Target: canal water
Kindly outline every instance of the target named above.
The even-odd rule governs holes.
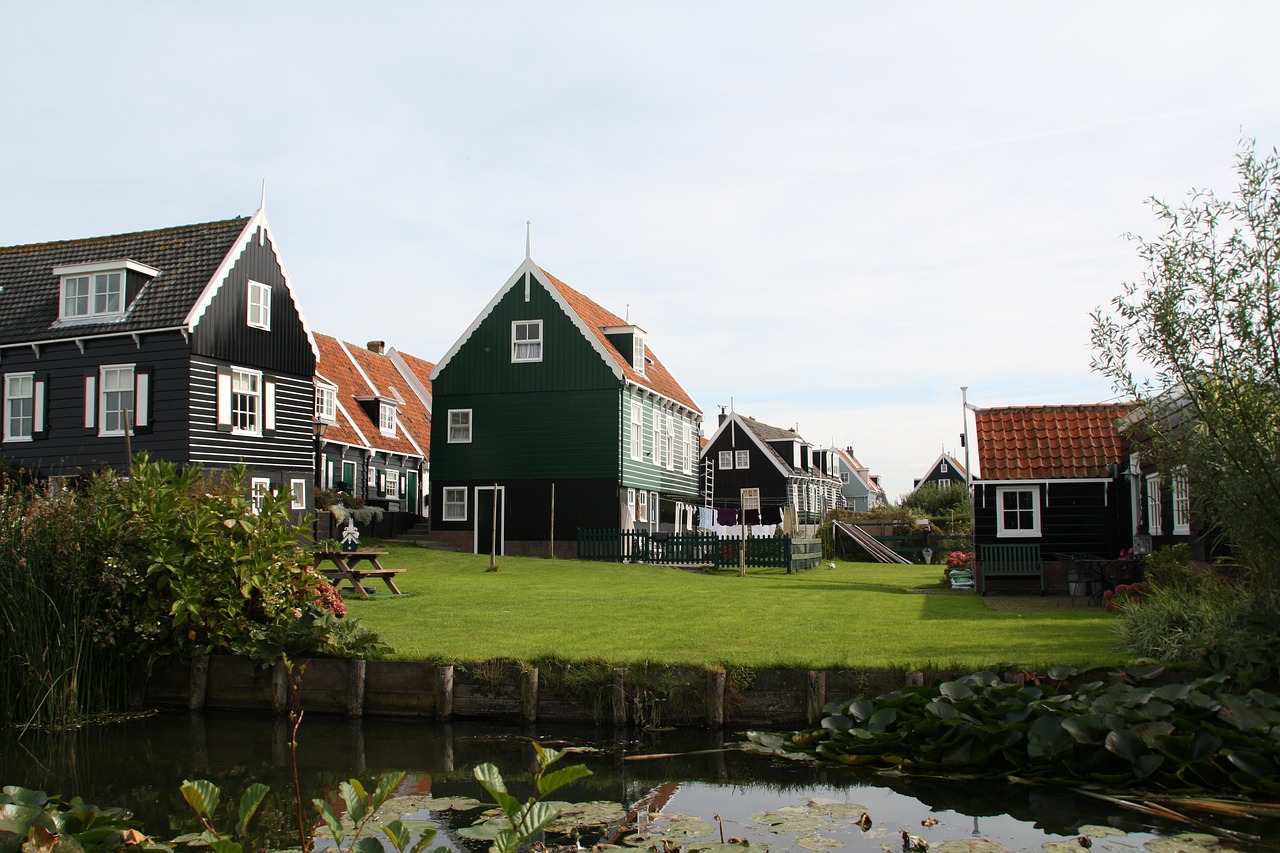
[[[554,799],[613,804],[627,831],[638,828],[661,849],[663,837],[686,851],[723,837],[745,839],[771,852],[904,850],[904,832],[927,841],[933,851],[1061,851],[1086,849],[1076,840],[1085,835],[1094,850],[1131,851],[1280,850],[1280,824],[1239,826],[1258,840],[1215,843],[1194,826],[1160,821],[1106,801],[1049,788],[868,775],[840,766],[813,765],[730,749],[738,736],[697,730],[662,731],[557,725],[513,726],[484,722],[440,722],[403,719],[344,719],[309,714],[298,731],[297,765],[304,798],[334,799],[339,782],[355,776],[371,789],[380,773],[406,771],[393,807],[408,819],[433,821],[440,829],[435,843],[462,853],[484,853],[488,843],[459,837],[457,830],[475,823],[482,809],[451,809],[446,798],[486,798],[470,771],[487,761],[498,765],[515,797],[528,797],[536,764],[532,743],[580,749],[561,763],[585,763],[594,775],[555,793]],[[297,845],[289,730],[284,720],[244,713],[174,713],[60,734],[0,737],[0,782],[131,809],[153,837],[165,840],[198,828],[178,789],[184,779],[208,779],[221,787],[227,813],[221,824],[234,827],[231,806],[250,783],[263,782],[272,789],[255,823],[253,837],[259,850]],[[616,818],[603,828],[582,829],[576,838],[549,837],[546,844],[592,844],[623,840]],[[864,811],[871,822],[865,831],[858,822]],[[635,756],[676,755],[634,761]]]

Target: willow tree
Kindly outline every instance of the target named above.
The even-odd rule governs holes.
[[[1177,206],[1153,198],[1150,203],[1164,231],[1154,238],[1132,237],[1146,266],[1140,280],[1124,284],[1108,310],[1093,311],[1093,369],[1112,379],[1116,390],[1140,400],[1137,423],[1144,449],[1169,463],[1186,464],[1196,514],[1223,531],[1241,561],[1280,581],[1280,220],[1280,158],[1275,149],[1261,157],[1247,139],[1236,155],[1237,190],[1229,198],[1194,190]]]

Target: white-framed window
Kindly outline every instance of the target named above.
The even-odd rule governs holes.
[[[1162,495],[1161,485],[1158,473],[1146,476],[1147,498],[1147,530],[1149,535],[1160,535],[1163,531],[1163,522],[1161,509]]]
[[[1191,531],[1191,507],[1188,469],[1184,466],[1179,466],[1173,469],[1171,481],[1173,500],[1173,527],[1172,534],[1177,535],[1189,535]]]
[[[684,448],[682,464],[682,471],[686,474],[692,474],[693,460],[696,455],[694,443],[692,437],[692,425],[686,422],[682,424],[682,447]]]
[[[4,377],[4,409],[3,440],[7,442],[32,440],[34,435],[35,419],[35,381],[33,372],[32,373],[9,374]]]
[[[634,489],[626,489],[624,497],[627,508],[633,510],[635,503],[635,495],[636,493]]]
[[[370,463],[367,468],[367,489],[371,492],[376,492],[378,487],[379,469],[376,468]]]
[[[265,330],[271,330],[271,289],[269,285],[249,279],[248,283],[247,314],[247,323],[249,327]]]
[[[396,432],[397,422],[397,406],[393,403],[383,401],[379,401],[379,429],[382,434],[388,436],[394,436]]]
[[[947,462],[944,461],[940,463],[939,473],[943,475],[948,474],[949,470]]]
[[[231,424],[233,433],[249,435],[261,435],[263,426],[262,421],[262,373],[255,371],[233,367],[230,372],[231,376]]]
[[[67,320],[101,318],[119,316],[124,311],[124,271],[114,271],[67,275],[62,278],[60,319]]]
[[[131,424],[134,410],[134,365],[108,365],[100,367],[99,382],[98,420],[100,436],[113,436],[125,434],[127,424]]]
[[[718,451],[718,461],[717,466],[719,470],[732,470],[734,466],[734,454],[732,450]]]
[[[315,388],[315,417],[317,421],[332,424],[336,422],[336,388],[327,384],[316,383]]]
[[[472,410],[468,409],[448,410],[448,443],[470,443],[472,439]]]
[[[648,493],[642,490],[636,492],[636,522],[647,523],[649,519],[648,506]]]
[[[1040,536],[1040,486],[1004,486],[996,488],[997,536],[1007,538]]]
[[[385,477],[383,487],[384,495],[394,499],[398,499],[400,495],[400,482],[399,471],[389,469],[385,471]]]
[[[542,329],[542,320],[520,320],[512,322],[512,342],[511,361],[514,363],[542,361],[543,346]]]
[[[467,489],[463,487],[444,487],[443,492],[443,508],[442,519],[448,521],[465,521],[467,517]]]
[[[630,459],[639,461],[643,459],[643,407],[639,401],[632,401],[630,405]]]
[[[253,477],[250,482],[250,495],[254,513],[259,513],[263,510],[265,496],[270,492],[270,479]]]
[[[633,343],[632,366],[639,374],[644,375],[645,371],[645,344],[643,335],[636,333],[633,337]]]
[[[740,469],[750,469],[750,450],[737,450],[735,453],[735,468]]]
[[[839,477],[840,475],[840,482],[843,484],[848,484],[850,481],[850,473],[847,471],[841,471]]]
[[[658,434],[654,435],[657,439],[658,465],[669,470],[674,469],[674,426],[672,416],[668,413],[657,413],[656,422],[661,428]]]
[[[291,508],[295,510],[301,510],[306,509],[307,505],[306,494],[306,480],[302,479],[290,479],[291,504]]]

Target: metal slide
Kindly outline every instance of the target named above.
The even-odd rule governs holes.
[[[859,526],[836,520],[833,524],[835,529],[846,534],[857,543],[875,560],[884,563],[910,564],[910,561],[886,546]]]

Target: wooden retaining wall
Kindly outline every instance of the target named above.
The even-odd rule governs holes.
[[[607,723],[618,725],[798,727],[819,723],[825,703],[954,679],[966,672],[815,670],[726,670],[691,667],[581,667],[558,665],[543,669],[500,662],[458,666],[410,662],[319,659],[294,663],[294,674],[301,673],[295,692],[284,664],[264,668],[245,657],[209,656],[186,663],[164,658],[145,677],[139,673],[131,696],[134,707],[234,710],[287,714],[294,704],[309,712],[359,717],[370,715],[432,718],[440,721],[461,718],[524,721]],[[1027,673],[1005,673],[1007,681],[1026,679]]]

